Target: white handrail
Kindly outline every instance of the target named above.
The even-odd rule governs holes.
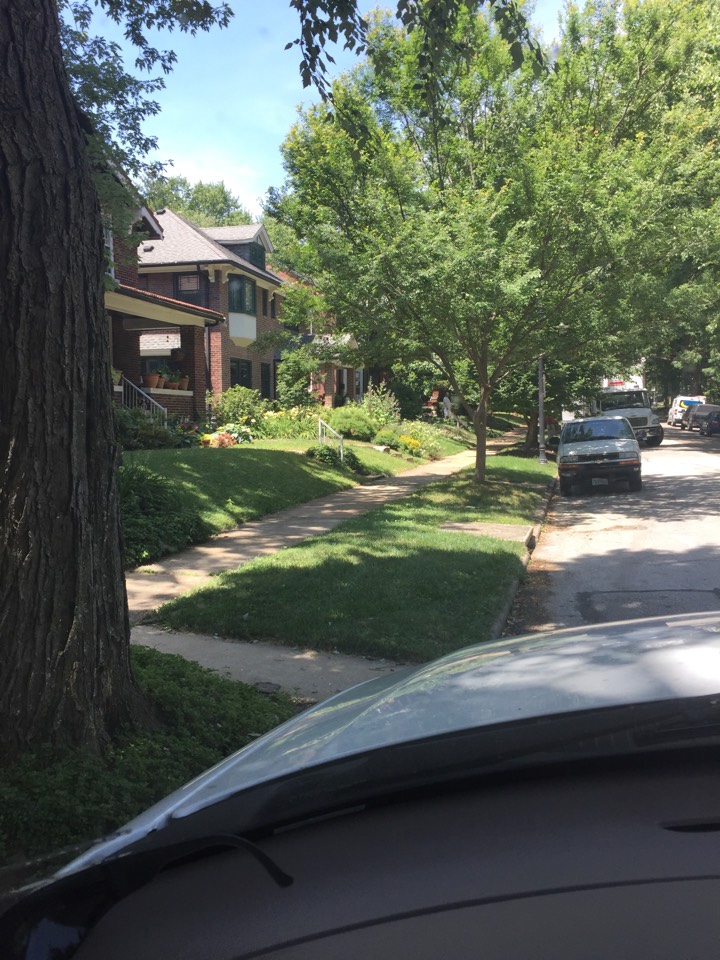
[[[334,430],[330,425],[320,418],[318,418],[318,439],[320,443],[326,443],[328,434],[330,434],[335,437],[339,443],[339,448],[340,462],[344,462],[344,440],[343,435]]]
[[[123,375],[121,377],[121,385],[123,389],[123,406],[133,409],[138,408],[143,409],[154,423],[159,423],[165,428],[167,428],[167,410],[144,391],[143,391]]]

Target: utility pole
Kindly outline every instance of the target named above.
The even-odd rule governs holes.
[[[539,453],[539,461],[542,465],[548,463],[545,448],[545,411],[544,407],[545,395],[544,354],[540,354],[538,361],[538,431]]]

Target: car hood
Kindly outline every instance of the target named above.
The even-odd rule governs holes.
[[[639,454],[639,448],[635,439],[614,439],[610,440],[594,440],[560,445],[558,456],[580,456],[585,457],[589,456],[602,457],[609,453]]]
[[[232,824],[242,827],[251,821],[259,804],[267,802],[268,787],[329,764],[399,744],[428,743],[457,731],[499,729],[522,721],[634,704],[709,696],[720,692],[720,615],[704,615],[664,618],[531,635],[468,647],[424,666],[412,668],[356,686],[304,712],[233,755],[173,793],[62,869],[57,876],[69,874],[138,846],[162,846],[166,832],[175,841],[200,835],[210,821],[207,811],[217,805],[233,804]],[[368,771],[356,775],[357,784]]]

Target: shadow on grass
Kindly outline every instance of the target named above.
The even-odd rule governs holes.
[[[303,545],[221,575],[213,586],[163,606],[161,617],[168,626],[243,640],[268,640],[298,646],[403,661],[424,662],[465,645],[487,639],[508,595],[511,582],[523,572],[521,545],[427,528],[419,533],[400,521],[390,537],[387,528],[393,518],[386,518],[384,538],[373,539],[374,529],[328,534],[310,548]]]

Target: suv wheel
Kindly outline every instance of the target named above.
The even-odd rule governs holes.
[[[640,492],[642,489],[642,475],[638,475],[630,478],[629,483],[629,487],[630,491],[635,492]]]
[[[561,477],[559,480],[560,493],[564,496],[571,496],[572,492],[572,485],[571,481],[566,478]]]

